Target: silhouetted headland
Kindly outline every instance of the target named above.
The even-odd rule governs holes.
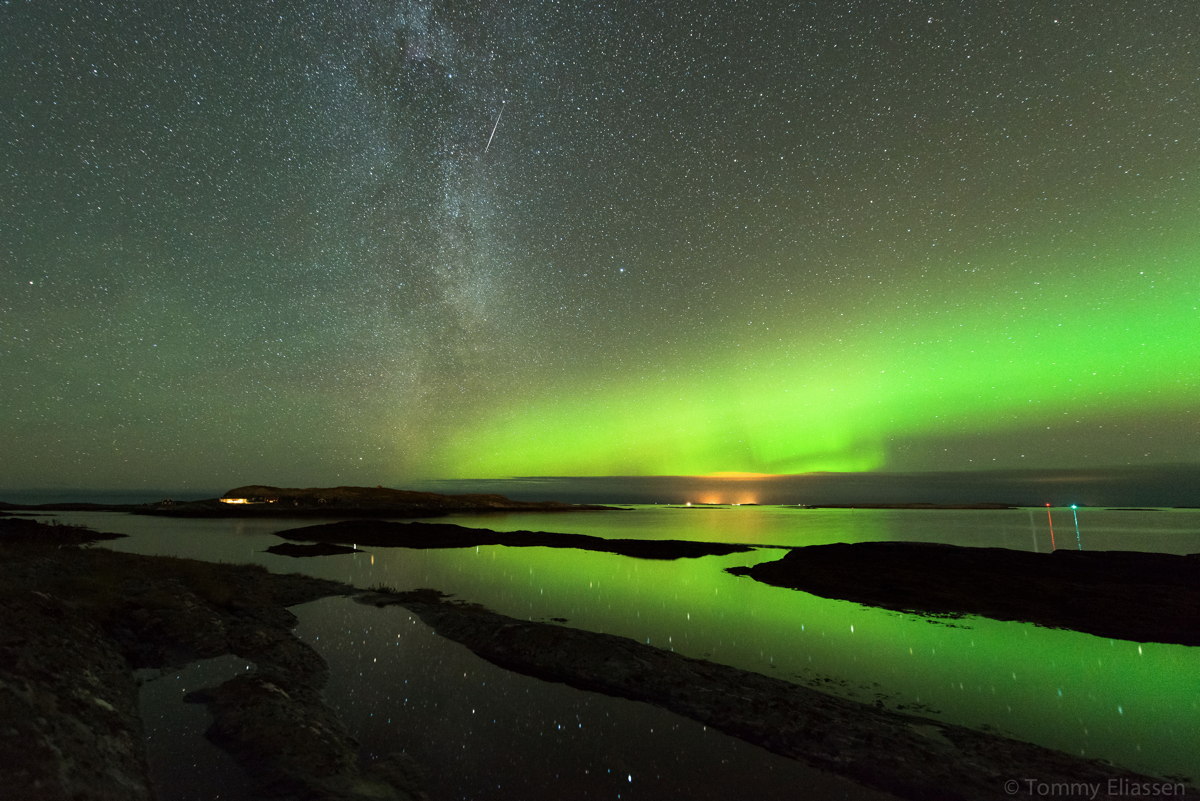
[[[732,574],[749,576],[765,583],[884,608],[944,615],[973,614],[1001,620],[1026,621],[1049,627],[1071,629],[1104,637],[1137,641],[1200,645],[1200,555],[1177,555],[1139,552],[1059,550],[1047,553],[908,542],[869,542],[820,545],[794,549],[777,561],[727,569]]]
[[[83,545],[105,540],[123,539],[124,534],[100,532],[84,526],[59,524],[57,521],[45,522],[16,517],[1,517],[0,522],[0,543],[10,546],[26,545],[30,546],[49,545],[54,547]]]
[[[343,517],[349,515],[365,517],[431,517],[454,513],[506,512],[608,511],[619,507],[573,504],[550,501],[541,502],[519,501],[492,494],[445,495],[377,487],[287,488],[258,485],[249,485],[231,489],[219,498],[197,501],[167,501],[135,507],[127,510],[142,514],[184,517]]]
[[[740,544],[675,540],[610,539],[578,534],[524,531],[500,532],[445,523],[405,523],[375,520],[350,520],[278,531],[276,535],[290,540],[311,542],[428,549],[473,547],[481,545],[502,545],[516,547],[533,547],[570,548],[611,553],[649,559],[673,559],[739,553],[753,550],[752,546]]]

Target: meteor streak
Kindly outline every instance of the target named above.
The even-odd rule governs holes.
[[[507,101],[502,101],[502,105],[488,139],[483,152],[486,154],[494,137],[504,110],[504,103]]]

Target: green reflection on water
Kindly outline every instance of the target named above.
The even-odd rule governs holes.
[[[1145,772],[1197,776],[1189,735],[1200,723],[1200,655],[1188,647],[1108,640],[1084,634],[987,619],[931,620],[772,587],[724,573],[724,567],[778,558],[782,552],[774,549],[730,556],[661,562],[570,550],[492,546],[462,551],[376,551],[373,557],[355,557],[361,583],[384,583],[399,587],[433,586],[514,616],[540,619],[567,618],[567,625],[627,636],[668,649],[795,680],[870,702],[880,697],[891,705],[977,727],[988,726],[1010,735],[1073,753],[1104,758]],[[894,538],[895,514],[841,514],[845,528],[823,524],[807,534],[814,539],[853,541]],[[722,519],[724,536],[703,536],[698,524],[687,529],[692,538],[755,542],[777,538],[771,523],[738,520],[741,510],[677,511],[703,522]],[[1049,539],[1044,530],[1030,531],[1025,514],[1017,512],[1011,525],[993,526],[979,544],[1020,536],[1022,544]],[[594,516],[571,528],[582,533],[599,533],[610,517]],[[681,537],[683,530],[669,524],[655,530],[658,536]],[[526,528],[528,520],[513,519],[504,528]],[[629,536],[608,528],[607,536]]]
[[[1200,726],[1200,650],[1180,646],[1134,643],[981,618],[934,621],[772,587],[724,573],[723,568],[776,558],[780,550],[662,562],[566,549],[490,547],[427,551],[379,548],[352,556],[297,561],[260,552],[289,521],[171,521],[113,516],[95,527],[136,534],[112,544],[116,549],[261,563],[278,572],[301,571],[362,586],[433,587],[518,617],[568,619],[568,625],[627,636],[679,652],[806,683],[862,700],[876,700],[974,727],[983,726],[1068,752],[1103,758],[1144,772],[1200,778],[1190,741]],[[809,510],[745,507],[734,509],[677,510],[641,508],[631,512],[490,516],[452,520],[499,530],[534,529],[617,537],[676,538],[798,545],[824,542],[902,539],[1048,550],[1049,535],[1045,510],[993,512]],[[1080,516],[1084,547],[1121,547],[1178,552],[1197,551],[1199,513],[1182,511],[1137,515],[1091,510]],[[1072,548],[1076,543],[1070,513],[1063,509]]]

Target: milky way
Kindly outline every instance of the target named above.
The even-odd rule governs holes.
[[[1025,469],[1196,462],[1200,449],[1200,139],[1200,21],[1191,2],[634,3],[384,1],[138,4],[83,1],[10,3],[0,7],[0,75],[6,107],[0,119],[0,428],[6,440],[0,487],[387,484],[518,475],[632,475],[746,472]]]

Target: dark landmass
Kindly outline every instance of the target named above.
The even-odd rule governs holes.
[[[3,504],[1,514],[22,513],[45,513],[65,511],[83,511],[87,512],[106,511],[129,512],[144,508],[145,504],[110,504],[79,502],[61,502],[59,503],[37,504]]]
[[[507,512],[610,511],[619,507],[571,504],[551,501],[541,502],[517,501],[498,495],[473,494],[449,495],[391,489],[381,487],[285,488],[256,485],[249,485],[230,490],[219,499],[191,502],[165,502],[141,508],[138,513],[185,517],[344,517],[350,514],[361,517],[430,517],[456,513]]]
[[[820,545],[794,549],[777,561],[727,569],[732,574],[750,576],[765,583],[885,608],[936,614],[974,614],[1001,620],[1017,620],[1124,640],[1200,645],[1200,554],[1185,556],[1137,552],[1058,550],[1051,553],[1035,553],[996,548],[972,548],[940,544],[901,542],[870,542],[866,543]]]
[[[461,643],[481,657],[505,669],[583,689],[654,704],[779,754],[904,798],[979,801],[1010,799],[1012,777],[1033,777],[1046,784],[1087,782],[1100,788],[1096,798],[1124,797],[1107,795],[1108,781],[1146,782],[1155,781],[1095,760],[1088,760],[1027,743],[838,698],[779,679],[665,651],[626,638],[507,617],[476,606],[451,602],[434,589],[402,593],[374,592],[358,598],[376,605],[399,604],[411,610],[441,635]],[[1177,797],[1197,798],[1179,785]]]
[[[981,500],[1000,501],[1019,507],[1037,507],[1049,501],[1063,506],[1074,502],[1083,506],[1196,507],[1200,484],[1200,463],[1107,467],[1088,467],[920,472],[818,472],[738,478],[736,488],[752,495],[757,503],[768,505],[803,503],[813,505],[903,504],[921,500],[935,504],[974,504]],[[438,482],[439,491],[497,492],[514,497],[552,497],[579,502],[609,502],[619,498],[622,503],[656,504],[670,498],[693,499],[730,489],[730,480],[717,476],[545,476],[504,479],[451,480]]]
[[[212,518],[244,517],[344,517],[350,514],[362,517],[433,517],[456,513],[594,511],[614,511],[621,507],[575,504],[552,501],[537,502],[512,500],[501,495],[489,494],[446,495],[391,489],[381,487],[283,488],[260,485],[249,485],[230,490],[219,498],[191,501],[164,500],[148,504],[119,504],[65,503],[21,505],[0,502],[0,509],[46,511],[110,511],[159,516]]]
[[[869,503],[806,505],[791,507],[792,508],[819,509],[861,509],[900,510],[1005,510],[1023,508],[1015,505],[988,502],[982,503],[947,504],[917,502],[915,503]]]
[[[337,801],[419,798],[406,783],[408,772],[400,756],[362,764],[354,742],[319,697],[328,669],[318,654],[290,633],[296,621],[286,606],[350,590],[345,585],[308,577],[272,575],[260,567],[227,565],[75,547],[81,536],[67,527],[33,523],[45,529],[37,536],[0,537],[0,755],[1,797],[45,801],[150,801],[154,796],[147,775],[134,669],[175,666],[230,653],[254,662],[256,669],[195,698],[209,704],[216,718],[209,735],[244,767],[259,797]]]
[[[754,550],[751,545],[673,540],[610,539],[578,534],[522,531],[501,532],[452,524],[415,522],[407,523],[373,520],[350,520],[278,531],[276,535],[290,540],[375,546],[417,548],[458,548],[485,545],[502,545],[514,547],[533,547],[571,548],[612,553],[639,558],[658,559],[692,558],[709,555],[726,555]]]
[[[1124,508],[1108,508],[1107,511],[1136,512],[1158,512],[1164,510],[1157,508],[1143,508],[1128,507]]]
[[[290,542],[276,544],[265,549],[266,552],[293,557],[313,557],[344,554],[360,552],[356,547],[340,545],[330,543],[320,542],[304,545]]]
[[[124,538],[125,534],[98,532],[87,527],[61,524],[55,522],[45,523],[38,521],[15,517],[9,518],[0,519],[0,543],[11,545],[35,545],[42,544],[53,547],[65,545],[82,545],[100,541]]]

